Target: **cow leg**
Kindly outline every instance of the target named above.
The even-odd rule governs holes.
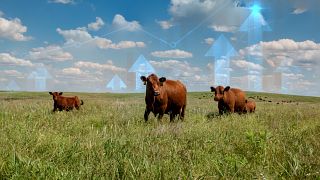
[[[186,106],[184,105],[181,110],[179,117],[182,122],[184,120],[185,110]]]
[[[58,107],[57,108],[57,104],[54,102],[53,108],[53,112],[56,112]]]
[[[146,122],[148,121],[148,117],[150,113],[150,110],[146,109],[144,114],[144,118]]]
[[[158,116],[158,121],[161,121],[164,114],[163,112],[160,112]]]
[[[170,115],[170,122],[173,122],[175,117],[175,113],[173,112],[171,112]]]
[[[222,108],[220,109],[219,110],[219,114],[222,115],[223,115],[224,111]]]

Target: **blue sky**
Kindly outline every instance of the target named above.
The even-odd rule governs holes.
[[[159,76],[181,80],[186,83],[189,91],[207,91],[211,85],[220,85],[217,73],[228,71],[227,75],[228,83],[222,85],[229,85],[247,90],[309,95],[320,96],[319,76],[320,61],[320,25],[318,21],[320,14],[319,8],[320,3],[315,0],[284,0],[280,2],[276,0],[251,1],[247,0],[134,0],[110,0],[106,1],[72,0],[31,0],[27,1],[9,0],[1,0],[0,8],[0,90],[39,90],[35,83],[45,83],[45,90],[100,92],[112,91],[105,86],[115,75],[119,76],[128,87],[122,91],[131,92],[135,90],[134,74],[127,71],[140,55],[144,56],[154,68]],[[259,43],[251,41],[248,33],[239,31],[240,27],[253,11],[249,8],[256,4],[261,6],[260,12],[263,21],[268,24],[272,31],[268,32],[261,31],[262,36],[257,39]],[[225,35],[239,55],[228,58],[228,67],[217,68],[218,61],[226,57],[206,57],[205,55],[210,48],[221,35]],[[40,70],[45,68],[50,76],[45,76],[46,80],[39,82],[29,76]],[[263,87],[256,89],[249,85],[261,82]]]

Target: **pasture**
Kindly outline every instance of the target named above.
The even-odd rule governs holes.
[[[77,95],[85,102],[80,111],[52,113],[52,97],[47,93],[0,92],[0,179],[98,179],[102,178],[109,179],[243,179],[277,179],[281,178],[290,179],[320,179],[320,98],[257,93],[247,93],[247,97],[255,97],[257,104],[256,113],[243,115],[234,114],[230,115],[218,116],[217,102],[214,102],[210,92],[189,93],[186,114],[184,122],[176,121],[170,124],[168,115],[164,116],[162,122],[158,122],[151,114],[148,123],[143,122],[144,106],[144,94],[112,94],[67,93],[63,95]]]

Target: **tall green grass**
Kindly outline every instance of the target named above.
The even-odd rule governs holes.
[[[260,96],[269,101],[257,101],[257,110],[255,114],[218,116],[217,104],[213,100],[210,93],[189,93],[185,122],[170,123],[167,115],[160,123],[150,114],[150,119],[146,124],[143,119],[144,107],[144,94],[78,94],[84,101],[84,106],[78,111],[52,113],[52,100],[48,93],[12,93],[0,92],[0,179],[94,179],[98,178],[113,179],[248,179],[256,178],[261,179],[311,179],[320,178],[320,98],[266,94],[248,93],[248,96]],[[281,102],[290,100],[295,102],[287,103]]]

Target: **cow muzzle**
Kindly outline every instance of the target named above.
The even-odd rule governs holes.
[[[159,91],[155,91],[154,94],[154,96],[159,96],[160,95]]]

